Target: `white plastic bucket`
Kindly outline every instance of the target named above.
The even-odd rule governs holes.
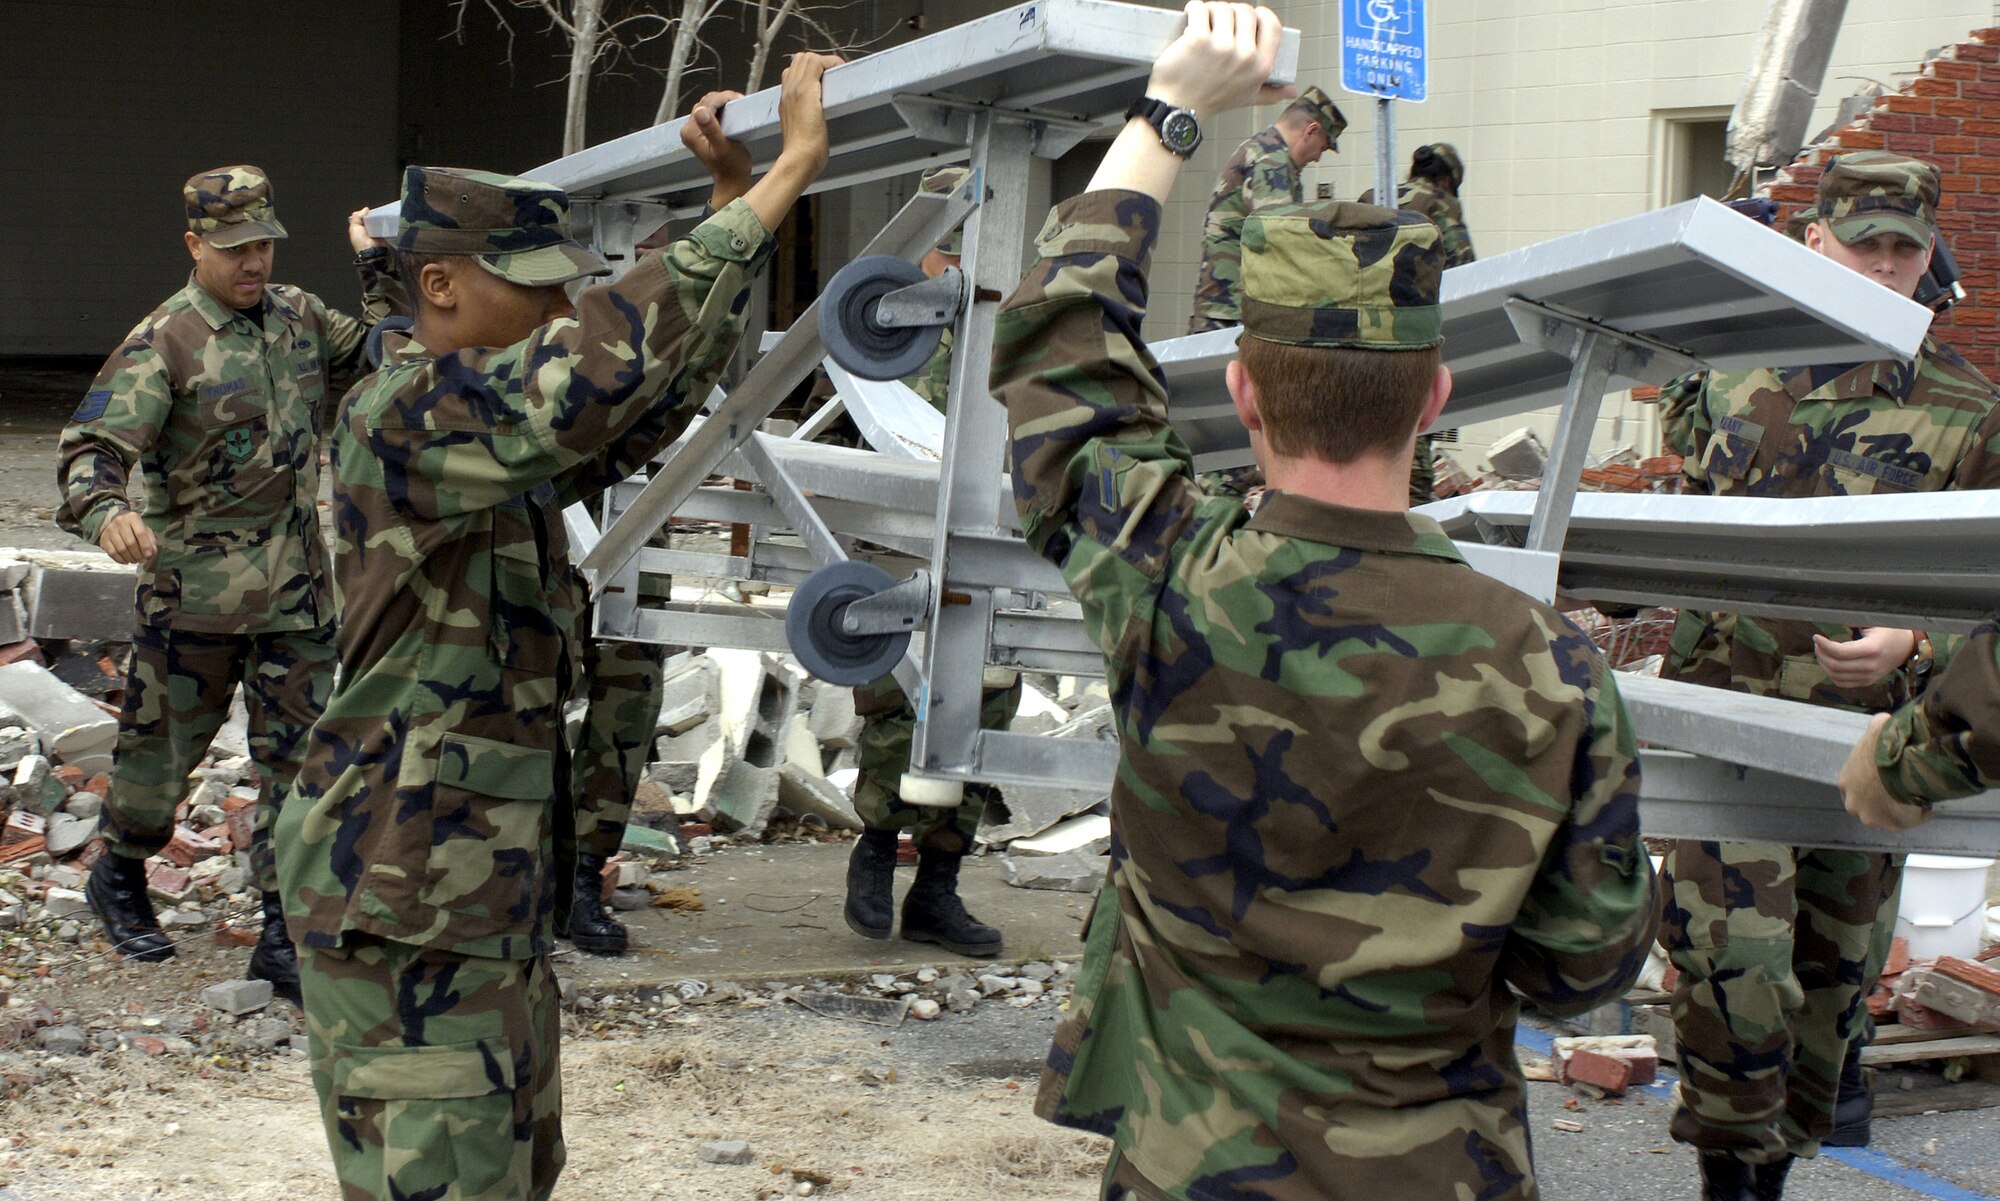
[[[1925,960],[1944,955],[1971,958],[1979,952],[1987,905],[1987,874],[1995,860],[1914,854],[1907,857],[1895,933],[1908,941],[1911,960]]]

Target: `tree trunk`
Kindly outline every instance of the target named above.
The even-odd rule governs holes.
[[[562,153],[566,156],[577,153],[586,146],[588,91],[602,29],[602,0],[574,0],[573,20],[574,32],[571,48]]]

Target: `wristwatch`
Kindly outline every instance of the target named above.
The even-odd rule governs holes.
[[[1935,655],[1933,644],[1927,631],[1916,630],[1912,654],[1907,664],[1908,670],[1918,677],[1922,677],[1928,674],[1934,665]]]
[[[1142,96],[1129,107],[1126,113],[1127,118],[1140,117],[1147,121],[1156,131],[1164,148],[1183,159],[1190,156],[1202,141],[1202,133],[1198,119],[1192,110],[1174,106],[1155,98]]]

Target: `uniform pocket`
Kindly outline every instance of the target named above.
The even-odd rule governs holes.
[[[436,908],[489,924],[495,932],[505,929],[526,930],[533,920],[551,836],[550,811],[554,790],[554,754],[547,752],[454,732],[443,737],[432,804],[433,828],[427,866],[427,901]]]
[[[510,1168],[514,1143],[514,1058],[504,1040],[488,1039],[466,1043],[430,1046],[334,1046],[331,1058],[332,1088],[341,1123],[363,1146],[382,1154],[384,1175],[394,1176],[397,1162],[416,1165],[427,1180],[452,1180],[464,1196],[481,1196],[500,1183]]]
[[[1708,479],[1740,482],[1746,480],[1753,467],[1759,444],[1757,440],[1729,433],[1718,432],[1711,437],[1703,453],[1700,467]]]

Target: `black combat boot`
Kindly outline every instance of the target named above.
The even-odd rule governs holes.
[[[866,829],[858,838],[851,853],[847,873],[844,915],[847,924],[856,933],[870,939],[883,940],[890,938],[894,920],[893,873],[897,857],[898,833],[894,830]]]
[[[1872,1038],[1865,1036],[1852,1041],[1848,1048],[1839,1080],[1833,1130],[1821,1140],[1824,1147],[1865,1147],[1869,1145],[1873,1103],[1872,1094],[1862,1067],[1861,1053]]]
[[[607,860],[606,856],[579,853],[567,905],[557,905],[556,932],[558,936],[567,938],[581,951],[615,956],[625,951],[628,945],[628,930],[608,913],[602,901],[602,873]]]
[[[159,925],[148,896],[144,860],[121,856],[107,850],[91,868],[85,891],[88,906],[99,917],[114,950],[129,959],[154,963],[175,957],[175,949]]]
[[[902,937],[907,940],[936,943],[958,954],[975,957],[990,957],[1002,950],[1002,934],[969,915],[957,893],[957,882],[962,855],[920,849],[918,872],[902,908]]]
[[[1753,1170],[1753,1182],[1749,1196],[1756,1201],[1778,1201],[1782,1198],[1785,1181],[1795,1157],[1789,1155],[1773,1163],[1756,1165]]]
[[[1701,1201],[1752,1201],[1753,1165],[1726,1152],[1703,1151],[1698,1154],[1702,1185]]]
[[[262,897],[263,927],[258,941],[251,954],[247,975],[249,979],[271,982],[275,994],[302,1006],[298,956],[294,945],[286,929],[281,900],[277,892],[263,892]]]

